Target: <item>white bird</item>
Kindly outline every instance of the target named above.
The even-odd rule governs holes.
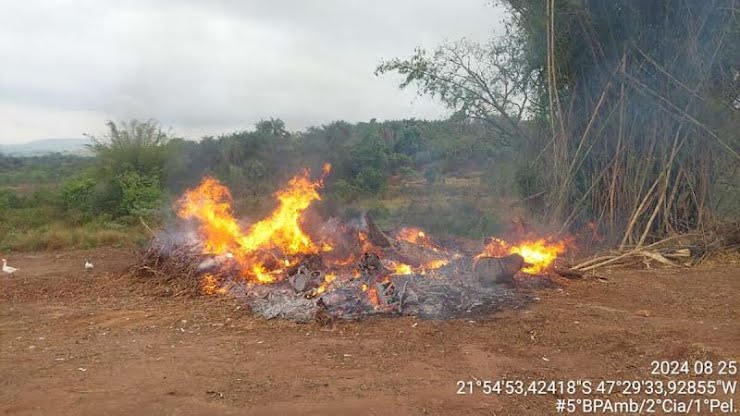
[[[94,266],[93,265],[90,261],[86,259],[85,262],[85,266],[84,266],[86,270],[90,270],[93,269]]]
[[[3,263],[2,270],[2,271],[8,274],[12,274],[21,269],[17,269],[13,267],[11,267],[7,265],[7,261],[6,259],[2,259],[2,265]]]

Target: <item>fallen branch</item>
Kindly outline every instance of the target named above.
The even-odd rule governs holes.
[[[408,280],[405,282],[399,297],[399,313],[402,313],[403,309],[403,303],[405,296],[406,291],[408,284]]]
[[[586,276],[584,274],[576,270],[568,269],[560,267],[556,267],[552,270],[560,276],[563,277],[570,279],[582,279]]]
[[[185,295],[195,296],[200,294],[200,286],[202,273],[198,266],[202,263],[202,258],[192,245],[184,245],[165,247],[159,244],[152,244],[140,251],[135,264],[130,273],[132,277],[141,282],[153,285],[162,289],[170,296],[175,297]]]
[[[679,267],[679,265],[669,260],[660,254],[655,252],[645,251],[640,251],[640,252],[636,254],[653,259],[661,263],[674,267]]]
[[[688,248],[683,248],[679,249],[673,250],[669,252],[661,252],[661,255],[668,258],[687,258],[691,257],[691,250]]]
[[[604,256],[600,256],[583,262],[571,267],[570,270],[579,270],[586,266],[602,261],[614,258],[614,256],[612,255],[606,255]]]
[[[144,220],[142,217],[138,217],[138,218],[140,222],[151,235],[153,239],[157,239],[157,235],[148,225]]]
[[[685,234],[683,235],[675,235],[649,245],[644,247],[640,247],[627,252],[622,254],[591,265],[587,267],[580,267],[576,266],[570,269],[574,270],[585,271],[591,270],[607,265],[649,249],[665,243],[669,241],[675,240],[679,238],[684,238],[693,234]]]

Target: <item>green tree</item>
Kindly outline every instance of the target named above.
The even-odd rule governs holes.
[[[520,149],[528,153],[517,180],[521,188],[544,197],[527,200],[546,213],[549,219],[562,223],[561,229],[595,220],[615,242],[638,245],[670,234],[701,228],[714,217],[719,202],[712,191],[717,183],[734,179],[740,159],[740,114],[737,107],[740,102],[740,27],[737,23],[737,0],[576,1],[502,0],[512,16],[505,35],[486,44],[463,40],[442,45],[431,53],[418,48],[410,58],[385,61],[376,70],[377,75],[393,71],[406,77],[400,87],[416,86],[421,93],[437,97],[459,117],[478,120],[491,127],[506,144],[517,146],[514,139],[526,139]],[[448,147],[453,158],[483,149],[480,142],[472,147],[459,141]]]
[[[376,69],[376,75],[396,72],[406,77],[399,87],[404,88],[416,84],[420,93],[436,97],[450,109],[471,119],[481,121],[494,130],[496,138],[504,143],[514,139],[528,138],[528,134],[521,124],[523,119],[535,112],[535,96],[540,79],[537,72],[532,70],[528,62],[524,44],[517,31],[509,27],[506,35],[486,43],[478,43],[465,39],[441,45],[431,53],[419,47],[409,59],[391,59],[380,64]]]
[[[60,197],[63,207],[70,216],[80,222],[87,221],[93,218],[98,210],[97,197],[95,189],[96,184],[92,178],[84,178],[73,179],[66,182],[61,186],[60,193]]]
[[[133,120],[117,124],[112,121],[107,122],[108,132],[104,137],[92,137],[93,142],[89,147],[96,156],[98,167],[94,175],[95,184],[94,191],[95,206],[98,212],[116,216],[148,216],[154,213],[161,203],[164,195],[163,184],[164,170],[170,149],[168,136],[154,120]],[[80,186],[89,184],[87,180],[74,184],[73,190],[81,192]]]
[[[88,214],[93,214],[95,198],[95,181],[90,178],[81,178],[68,181],[62,185],[60,192],[61,200],[65,209],[69,210],[76,209]]]
[[[116,123],[112,121],[107,122],[108,131],[106,135],[100,137],[90,136],[93,142],[88,147],[96,156],[101,176],[110,180],[117,175],[130,171],[134,171],[143,175],[153,175],[161,177],[167,155],[165,146],[169,139],[167,133],[162,130],[157,122],[153,120],[142,121],[135,119],[127,122]]]
[[[121,199],[119,209],[121,214],[131,216],[150,217],[158,211],[162,204],[165,194],[159,184],[158,178],[153,176],[143,176],[134,171],[129,171],[121,174],[116,177],[116,182],[121,191]]]

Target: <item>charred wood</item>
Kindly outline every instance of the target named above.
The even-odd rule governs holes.
[[[513,283],[514,276],[524,265],[524,260],[519,254],[513,254],[508,256],[499,258],[491,257],[481,257],[474,262],[473,270],[476,276],[482,285],[489,285],[505,283]]]
[[[365,222],[367,226],[368,232],[367,236],[369,241],[374,245],[381,248],[387,248],[391,246],[390,238],[383,233],[377,226],[374,222],[369,214],[364,214]]]

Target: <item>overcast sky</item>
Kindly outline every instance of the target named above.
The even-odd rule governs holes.
[[[260,118],[281,117],[292,131],[341,119],[352,121],[401,118],[435,118],[447,114],[442,107],[428,98],[417,98],[414,91],[398,91],[398,76],[375,77],[373,71],[381,59],[409,56],[416,45],[431,48],[441,42],[462,37],[483,41],[502,25],[503,12],[488,5],[486,0],[213,0],[166,0],[144,1],[92,0],[22,0],[0,1],[0,143],[22,142],[40,138],[81,137],[83,133],[100,134],[106,119],[155,118],[181,136],[192,138],[252,127]]]

